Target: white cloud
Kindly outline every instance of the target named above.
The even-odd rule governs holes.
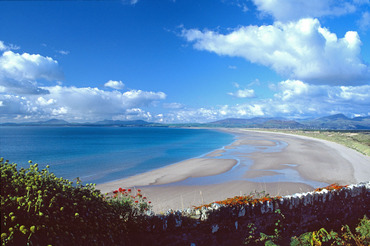
[[[172,109],[179,109],[184,108],[184,105],[180,103],[163,103],[163,108]]]
[[[95,120],[109,118],[119,115],[131,115],[131,119],[136,115],[137,117],[145,115],[146,118],[150,113],[143,113],[139,114],[141,107],[149,107],[154,101],[163,100],[167,97],[163,92],[152,92],[137,90],[133,90],[122,93],[117,91],[105,91],[97,88],[85,87],[81,88],[75,87],[49,86],[51,87],[42,87],[50,93],[42,96],[30,95],[24,96],[0,94],[0,101],[4,102],[0,110],[0,114],[4,117],[11,119],[18,115],[30,117],[35,119],[40,118],[50,118],[56,116],[63,116],[64,119],[69,120],[77,119],[84,120]]]
[[[63,74],[60,69],[57,61],[49,57],[45,57],[38,54],[31,54],[25,53],[21,54],[15,53],[11,51],[5,51],[0,58],[0,71],[1,75],[18,80],[34,80],[39,79],[54,80],[63,79]]]
[[[51,81],[54,80],[63,79],[63,73],[59,67],[58,62],[49,57],[45,57],[38,54],[31,54],[25,53],[21,54],[6,50],[0,57],[0,85],[3,89],[5,91],[9,93],[22,94],[47,94],[48,91],[39,87],[36,80],[43,79]]]
[[[20,48],[21,47],[11,44],[7,45],[2,41],[0,39],[0,51],[12,50],[16,50]]]
[[[0,40],[0,51],[3,51],[7,49],[7,48],[3,41]]]
[[[235,91],[237,92],[231,93],[231,92],[227,94],[229,95],[240,98],[251,98],[255,97],[255,93],[253,89],[241,89],[239,90]]]
[[[4,51],[0,57],[0,99],[1,103],[0,112],[0,116],[1,120],[36,120],[54,118],[62,118],[66,120],[93,121],[106,118],[110,119],[119,115],[125,115],[129,118],[141,117],[146,119],[151,117],[150,112],[145,112],[143,108],[152,106],[158,101],[166,99],[166,94],[162,92],[156,92],[137,90],[133,90],[122,92],[117,91],[124,88],[124,84],[120,81],[108,81],[105,86],[117,89],[113,91],[108,91],[89,87],[61,86],[61,84],[54,86],[40,86],[39,80],[46,80],[59,82],[58,80],[64,77],[56,60],[37,54],[31,54],[25,53],[21,54],[12,52],[1,41],[0,48]]]
[[[104,84],[105,87],[109,87],[117,90],[122,90],[124,87],[125,86],[123,82],[121,81],[116,81],[110,80]]]
[[[358,23],[361,29],[365,31],[368,29],[369,29],[370,25],[370,12],[366,12],[362,13],[362,16]]]
[[[283,21],[287,21],[298,20],[302,18],[314,17],[333,16],[339,16],[355,12],[358,5],[364,3],[358,1],[354,1],[322,0],[286,0],[282,1],[278,0],[253,0],[253,1],[257,7],[257,9],[263,13],[273,16],[275,20]]]
[[[209,122],[227,118],[242,118],[265,117],[277,117],[296,118],[324,116],[337,113],[343,113],[350,116],[361,115],[370,115],[370,85],[354,86],[339,86],[317,85],[311,85],[298,80],[287,80],[281,82],[274,86],[276,92],[273,98],[265,99],[256,99],[247,103],[232,105],[222,105],[217,107],[203,108],[198,109],[194,108],[187,108],[171,111],[163,117],[164,122]]]
[[[246,26],[238,28],[230,33],[226,34],[222,34],[208,30],[202,31],[195,29],[183,30],[182,35],[190,42],[194,42],[194,48],[211,52],[222,55],[241,57],[253,63],[261,64],[271,68],[278,73],[291,79],[296,79],[315,84],[348,85],[356,85],[368,82],[370,78],[370,68],[362,62],[360,54],[361,41],[357,33],[352,31],[347,32],[343,38],[339,38],[327,29],[322,27],[317,19],[302,19],[296,22],[285,23],[277,22],[272,25],[260,26]]]
[[[67,55],[71,52],[70,51],[60,50],[57,52],[63,55]]]

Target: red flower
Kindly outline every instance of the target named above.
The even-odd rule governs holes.
[[[131,192],[131,189],[128,189],[128,192]]]
[[[147,202],[150,204],[151,202],[152,201]]]
[[[143,199],[148,199],[145,197],[143,197]]]
[[[118,190],[116,190],[112,192],[115,194],[118,193]]]
[[[141,189],[138,189],[138,192],[141,192]]]
[[[126,190],[127,189],[122,189],[122,192],[125,192]]]
[[[135,203],[138,203],[138,201],[135,201]]]
[[[122,192],[122,188],[117,189],[120,191],[118,192]]]

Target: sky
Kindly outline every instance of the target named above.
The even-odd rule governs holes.
[[[0,122],[24,122],[60,119],[72,122],[93,122],[101,120],[145,120],[151,122],[165,123],[210,122],[227,118],[282,117],[290,119],[316,118],[333,114],[342,113],[349,117],[370,116],[370,0],[123,0],[92,1],[0,1]]]

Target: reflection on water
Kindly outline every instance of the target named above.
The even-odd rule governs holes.
[[[170,185],[208,185],[227,182],[230,181],[235,181],[242,180],[254,182],[268,183],[273,182],[288,182],[303,183],[311,186],[315,188],[329,185],[326,183],[305,179],[294,169],[298,166],[295,164],[281,164],[287,167],[285,168],[276,170],[272,169],[260,170],[263,171],[268,171],[267,175],[263,175],[253,178],[243,178],[244,174],[249,170],[254,161],[250,158],[250,154],[258,152],[267,153],[280,152],[289,145],[286,142],[278,140],[267,140],[268,141],[273,143],[273,145],[259,145],[253,144],[252,140],[264,140],[266,143],[266,139],[260,138],[251,139],[251,144],[244,144],[236,146],[231,145],[225,148],[215,157],[211,157],[207,154],[200,158],[215,159],[237,159],[237,164],[232,169],[222,174],[204,177],[189,178],[185,180],[169,184]],[[271,175],[272,171],[276,174]]]

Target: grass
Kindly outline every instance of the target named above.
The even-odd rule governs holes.
[[[288,130],[276,129],[272,130],[260,129],[258,130],[277,132],[285,133],[304,136],[316,138],[325,140],[337,143],[345,146],[355,150],[367,156],[370,156],[370,131],[342,131],[320,130]]]

